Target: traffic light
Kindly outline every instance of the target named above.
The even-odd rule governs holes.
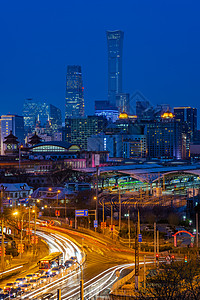
[[[160,260],[159,259],[159,254],[157,252],[156,257],[156,261]]]
[[[171,255],[171,259],[174,260],[175,258],[175,256],[173,255]]]
[[[1,257],[3,253],[2,250],[2,245],[0,248],[0,255]],[[6,254],[6,250],[4,246],[4,257]]]
[[[185,254],[184,260],[186,264],[187,262],[187,256]]]
[[[24,244],[18,244],[18,253],[24,253]]]

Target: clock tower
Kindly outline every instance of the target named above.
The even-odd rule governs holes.
[[[4,142],[5,151],[5,155],[18,155],[18,144],[19,142],[17,141],[17,137],[13,135],[12,131],[9,132],[11,133],[7,136],[5,138],[3,144]]]

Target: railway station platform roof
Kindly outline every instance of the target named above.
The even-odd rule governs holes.
[[[131,164],[116,166],[109,166],[99,167],[100,174],[114,175],[121,174],[128,175],[143,182],[149,182],[147,183],[153,182],[164,176],[166,176],[172,174],[189,174],[193,175],[200,176],[200,164],[183,165],[165,166],[158,164],[144,163],[146,164]],[[96,172],[96,168],[87,168],[83,171],[93,174]]]

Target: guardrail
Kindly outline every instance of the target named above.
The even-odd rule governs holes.
[[[114,283],[111,290],[111,294],[120,287],[124,284],[131,278],[133,277],[135,273],[135,269],[132,271],[124,277],[120,279],[116,282]]]

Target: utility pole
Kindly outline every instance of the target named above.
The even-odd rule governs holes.
[[[61,289],[58,289],[57,292],[57,300],[61,300]]]
[[[31,237],[30,228],[30,205],[29,207],[29,212],[28,210],[29,216],[29,222],[28,227],[29,225],[28,230],[29,230],[28,235],[28,241],[30,246],[30,235]]]
[[[136,221],[135,230],[136,234],[135,235],[135,291],[137,292],[139,289],[139,249],[138,234],[138,225]]]
[[[146,290],[146,255],[144,255],[144,290]]]
[[[113,238],[113,203],[111,199],[111,224],[112,236],[112,240]]]
[[[20,260],[22,257],[22,247],[23,233],[23,219],[25,212],[23,215],[22,213],[21,227],[20,243]]]
[[[157,230],[157,255],[159,255],[159,230]],[[157,269],[159,266],[159,260],[157,260]]]
[[[66,219],[66,194],[65,196],[65,221]]]
[[[84,300],[84,285],[83,272],[81,264],[80,266],[81,270],[81,274],[80,287],[80,300]]]
[[[198,213],[196,213],[196,241],[197,251],[198,249],[198,244],[199,246],[198,237],[198,231],[199,233],[198,224]]]
[[[163,191],[165,191],[165,176],[163,174]]]
[[[119,232],[121,229],[121,198],[120,187],[118,187],[119,193]]]
[[[105,206],[104,200],[105,202],[104,197],[102,201],[103,209],[103,235],[105,232],[104,224],[105,220],[105,209],[104,204]]]
[[[37,250],[36,252],[37,249],[36,238],[36,222],[37,208],[35,204],[35,211],[34,226],[34,254],[36,255]]]
[[[4,272],[5,266],[5,252],[4,237],[4,222],[2,217],[2,224],[1,228],[2,234],[2,241],[1,250],[2,250],[1,257],[1,261],[2,269]]]
[[[3,214],[3,203],[4,193],[5,188],[6,189],[2,184],[1,186],[1,198],[0,196],[1,203],[0,204],[1,214]]]
[[[139,238],[140,230],[140,217],[139,208],[138,210],[138,236]],[[140,242],[139,244],[139,252],[140,250]]]
[[[131,238],[130,225],[130,211],[128,208],[128,226],[129,240],[129,249],[131,245]]]
[[[98,224],[98,172],[99,168],[97,164],[96,166],[96,205],[95,216],[95,220],[97,220],[97,226]],[[97,229],[95,226],[95,233]]]
[[[156,224],[154,221],[154,263],[156,267]]]

